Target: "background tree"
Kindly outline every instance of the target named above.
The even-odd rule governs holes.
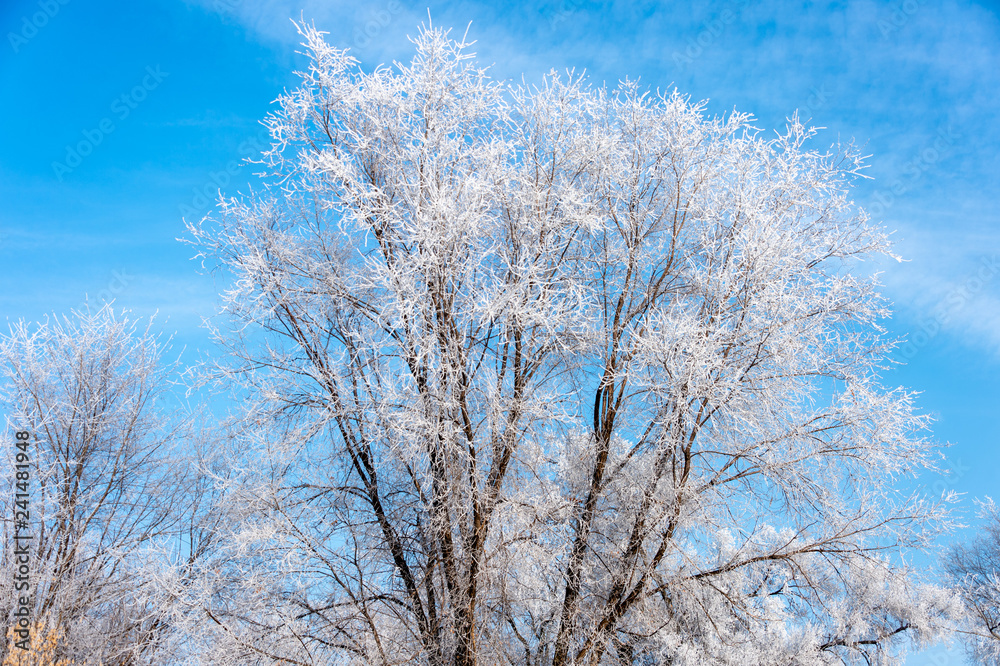
[[[981,504],[982,516],[985,522],[979,535],[969,543],[954,545],[945,558],[945,572],[961,592],[969,614],[962,634],[970,656],[976,663],[991,665],[1000,663],[1000,512],[991,499]]]
[[[168,413],[156,402],[167,395],[172,364],[162,362],[163,348],[149,324],[144,328],[106,306],[95,312],[88,311],[34,325],[18,322],[0,340],[0,392],[10,428],[31,432],[30,508],[32,617],[45,634],[33,636],[35,642],[45,641],[46,658],[76,663],[139,664],[161,628],[156,609],[141,602],[146,579],[135,561],[146,544],[177,529],[178,507],[190,498],[188,476],[174,447],[186,427],[183,413]],[[3,516],[3,593],[5,635],[15,605],[12,584],[13,494],[5,491],[0,499]],[[13,463],[4,466],[6,480],[11,482]],[[5,644],[4,653],[16,659],[16,650]]]
[[[652,96],[628,80],[612,91],[590,88],[581,77],[550,74],[537,89],[492,82],[460,43],[435,28],[420,31],[412,63],[366,73],[312,27],[302,27],[311,62],[301,87],[279,98],[279,109],[266,120],[274,143],[262,162],[269,185],[245,200],[224,199],[217,215],[189,228],[202,256],[232,278],[218,338],[230,355],[218,367],[248,401],[243,441],[251,454],[233,501],[228,564],[212,569],[183,602],[211,633],[216,656],[229,649],[239,663],[516,664],[774,664],[893,663],[905,639],[930,640],[955,601],[898,560],[899,549],[926,546],[948,519],[942,504],[897,491],[896,480],[933,466],[937,454],[907,391],[880,386],[877,372],[891,346],[877,322],[888,313],[874,280],[851,273],[861,259],[889,252],[885,235],[846,194],[862,163],[851,147],[824,154],[804,148],[813,132],[793,117],[784,134],[765,140],[745,113],[712,119],[678,93]],[[228,583],[240,576],[252,582],[235,592]]]

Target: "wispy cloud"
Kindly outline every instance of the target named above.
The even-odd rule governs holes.
[[[827,129],[813,146],[817,148],[853,138],[874,156],[855,196],[877,221],[898,230],[908,263],[886,267],[886,291],[909,321],[935,320],[942,334],[995,351],[1000,349],[1000,275],[965,297],[961,308],[946,309],[992,248],[1000,248],[992,202],[1000,166],[1000,21],[995,10],[968,0],[894,2],[754,2],[723,0],[700,5],[648,2],[554,0],[540,5],[499,7],[483,2],[429,3],[433,24],[452,27],[461,35],[469,22],[480,64],[491,65],[494,77],[534,83],[551,68],[586,69],[597,85],[638,77],[653,89],[675,86],[697,99],[711,98],[710,112],[723,113],[734,108],[756,114],[763,129],[778,128],[795,109]],[[405,38],[427,21],[428,4],[375,0],[371,3],[277,0],[190,0],[207,10],[239,23],[260,40],[292,45],[300,40],[288,18],[314,20],[335,45],[351,48],[365,67],[410,58],[411,47]],[[949,231],[954,223],[981,228],[980,235]],[[674,53],[686,54],[693,43],[696,56],[678,66]]]
[[[972,347],[983,348],[1000,360],[1000,223],[1000,218],[985,218],[973,233],[955,234],[952,227],[932,229],[909,225],[900,230],[896,251],[909,261],[886,267],[883,281],[909,341],[902,349],[904,356],[912,356],[931,343],[940,344],[942,335]],[[940,211],[938,219],[954,223],[957,215]]]

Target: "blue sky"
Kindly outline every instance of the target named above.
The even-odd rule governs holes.
[[[953,472],[920,480],[930,488],[967,492],[963,506],[971,509],[972,497],[999,496],[1000,294],[1000,2],[907,0],[903,2],[588,2],[564,0],[536,4],[378,0],[362,3],[309,0],[147,0],[129,3],[100,0],[5,0],[0,7],[0,132],[0,257],[3,267],[0,318],[31,320],[110,297],[141,316],[157,311],[178,344],[205,350],[208,338],[198,323],[215,307],[217,288],[210,276],[198,275],[191,249],[174,240],[183,234],[182,217],[201,218],[219,187],[230,194],[247,187],[253,169],[240,164],[266,140],[258,123],[283,89],[297,85],[293,70],[304,65],[291,17],[314,20],[336,46],[349,47],[366,68],[411,57],[407,38],[430,13],[435,24],[469,32],[481,61],[499,78],[537,82],[549,69],[585,68],[593,82],[613,84],[626,76],[663,90],[676,87],[696,100],[709,99],[708,112],[751,111],[764,131],[782,127],[794,110],[824,128],[813,148],[854,139],[872,156],[866,179],[853,197],[893,232],[904,263],[875,263],[895,308],[889,331],[910,340],[899,352],[906,365],[885,374],[885,383],[921,390],[920,407],[936,417],[935,436],[954,445],[946,451]],[[939,650],[910,657],[908,664],[961,663],[960,657]]]

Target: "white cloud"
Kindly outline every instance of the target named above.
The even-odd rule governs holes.
[[[954,232],[955,214],[947,215],[943,211],[934,217],[946,223],[936,228],[908,225],[900,231],[895,251],[908,260],[901,264],[886,265],[882,278],[886,293],[894,303],[894,308],[908,325],[911,355],[943,333],[969,346],[983,347],[995,355],[1000,355],[1000,231],[995,220],[977,225],[978,229],[969,233],[958,234]]]

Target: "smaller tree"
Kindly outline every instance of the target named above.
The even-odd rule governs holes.
[[[143,327],[105,306],[96,312],[86,311],[32,325],[18,321],[0,340],[0,398],[10,427],[31,432],[30,506],[32,619],[46,628],[45,635],[32,636],[33,643],[54,638],[52,663],[68,658],[79,663],[136,664],[161,625],[154,608],[143,602],[143,569],[133,562],[156,537],[175,533],[188,479],[185,469],[174,461],[171,446],[181,438],[186,419],[168,416],[155,402],[165,396],[173,366],[162,362],[164,347],[149,324]],[[13,493],[0,492],[0,510],[5,518],[0,534],[3,550],[0,559],[4,631],[11,624],[8,614],[13,607],[11,582]],[[4,447],[3,486],[10,489],[14,467],[9,447]]]
[[[953,546],[945,558],[945,570],[962,595],[968,610],[967,625],[963,633],[969,655],[975,662],[983,664],[1000,664],[1000,510],[990,498],[981,503],[981,515],[986,521],[979,535],[970,543]]]

